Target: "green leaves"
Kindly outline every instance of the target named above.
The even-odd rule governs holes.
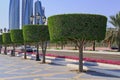
[[[44,25],[25,25],[23,28],[23,35],[25,42],[38,42],[42,41],[49,40],[49,35],[48,26]]]
[[[118,28],[120,28],[120,12],[118,13],[114,16],[110,16],[110,20],[111,19],[109,22],[114,26]]]
[[[24,43],[23,37],[23,33],[22,30],[18,29],[14,29],[16,30],[10,30],[10,34],[12,42],[15,43]]]
[[[11,44],[12,43],[10,35],[10,33],[3,33],[2,35],[3,43],[6,44]]]
[[[39,25],[25,25],[23,28],[23,33],[24,41],[27,42],[39,42],[40,29]]]
[[[79,39],[90,40],[103,40],[105,36],[106,29],[106,25],[107,19],[105,16],[92,14],[64,14],[62,15],[58,15],[52,16],[48,18],[48,24],[49,28],[50,38],[52,41],[57,41],[65,39],[77,39],[81,40]]]

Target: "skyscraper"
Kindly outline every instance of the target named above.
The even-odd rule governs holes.
[[[42,6],[40,1],[38,0],[35,2],[35,24],[39,24],[37,23],[42,24],[43,24],[42,17],[43,16],[45,16],[44,11],[45,10]],[[36,18],[36,15],[40,14],[38,15],[40,15],[40,19],[39,22]]]
[[[33,16],[33,0],[22,0],[22,26],[32,23],[30,21],[30,16]]]
[[[21,25],[19,23],[20,19],[19,15],[20,11],[19,6],[20,8],[20,1],[18,0],[10,0],[9,7],[9,27],[10,31],[12,29],[19,29],[19,25]]]

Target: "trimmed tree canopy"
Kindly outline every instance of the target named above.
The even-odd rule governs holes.
[[[40,29],[39,25],[26,25],[24,26],[23,27],[23,33],[24,41],[27,42],[39,42],[40,41],[39,38],[40,33]]]
[[[16,30],[10,30],[11,41],[14,43],[24,43],[22,30],[18,29],[14,29]]]
[[[11,44],[12,43],[10,35],[10,33],[3,33],[2,35],[3,43],[6,44]]]
[[[0,35],[0,44],[3,44],[2,35]]]
[[[48,26],[44,25],[25,25],[23,28],[23,34],[25,42],[38,42],[42,41],[49,40],[49,35]]]
[[[40,38],[40,41],[45,41],[50,40],[48,27],[47,25],[39,25],[40,29],[40,36],[39,34]]]
[[[65,39],[77,39],[82,40],[80,39],[89,40],[103,40],[105,36],[106,29],[106,25],[107,19],[106,17],[101,15],[87,14],[64,14],[62,15],[58,15],[52,16],[48,18],[48,23],[50,35],[50,39],[53,41],[57,41]]]

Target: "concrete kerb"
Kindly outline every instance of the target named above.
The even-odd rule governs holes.
[[[118,72],[116,72],[108,70],[102,69],[98,69],[97,66],[106,67],[110,67],[117,70],[118,68],[120,71],[120,66],[118,65],[113,65],[109,64],[99,63],[93,62],[83,61],[84,64],[86,62],[92,65],[96,65],[97,64],[96,68],[91,66],[83,66],[83,69],[86,70],[93,71],[106,74],[115,76],[120,77],[120,73]],[[69,68],[74,69],[76,69],[74,70],[79,69],[79,65],[77,64],[67,64],[65,65]],[[70,61],[74,62],[78,62],[78,60],[65,59],[65,61],[69,61],[72,62]],[[46,56],[46,58],[56,59],[56,57],[52,57]],[[52,62],[52,60],[49,62],[53,63],[55,62]],[[59,59],[60,59],[60,58],[59,57]]]
[[[115,68],[120,69],[120,65],[107,64],[103,63],[93,62],[83,61],[83,63],[86,62],[92,65],[96,65],[97,63],[97,65],[103,67],[101,66],[106,67],[111,67]],[[80,62],[78,60],[68,59],[66,59],[68,58],[64,59],[65,61],[72,62]],[[45,56],[47,57],[45,58],[56,59],[56,57]],[[59,59],[60,59],[60,58],[59,57]],[[61,59],[62,59],[62,58],[61,57]]]

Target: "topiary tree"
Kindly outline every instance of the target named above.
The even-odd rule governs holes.
[[[47,25],[39,25],[40,29],[40,33],[39,38],[41,45],[43,55],[43,59],[42,63],[45,63],[45,57],[47,45],[47,41],[50,40],[49,34],[48,27]]]
[[[11,40],[13,43],[13,55],[15,55],[15,44],[23,44],[24,42],[23,38],[23,34],[22,30],[18,29],[14,29],[16,30],[10,30],[10,34]],[[24,56],[26,59],[26,54]]]
[[[3,33],[2,35],[3,43],[5,46],[4,54],[7,55],[7,45],[12,43],[10,35],[10,33]]]
[[[39,56],[39,47],[40,37],[39,39],[40,33],[40,29],[39,25],[26,25],[24,26],[23,27],[23,32],[24,42],[27,43],[36,43],[37,51],[36,57],[36,61],[40,61]]]
[[[62,15],[58,15],[52,16],[48,18],[48,23],[50,36],[50,40],[55,41],[59,41],[64,39],[65,40],[69,40],[74,42],[77,46],[79,50],[79,72],[83,72],[83,46],[86,41],[91,40],[89,41],[97,40],[99,41],[104,39],[106,30],[106,26],[107,18],[105,16],[93,14],[64,14]]]
[[[2,35],[0,35],[0,53],[1,55],[2,44],[3,44]]]

